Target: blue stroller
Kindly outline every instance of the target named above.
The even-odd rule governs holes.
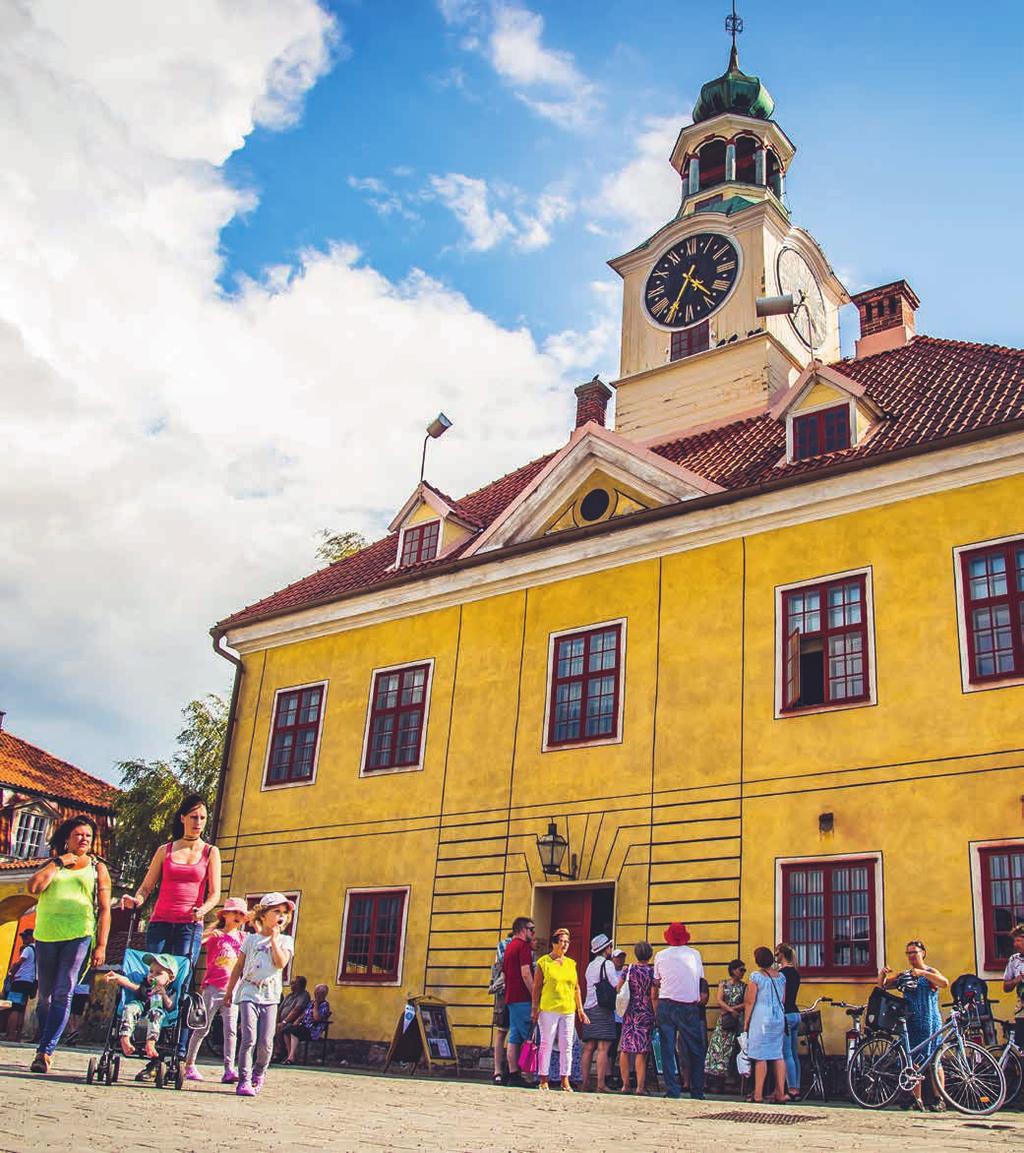
[[[153,1076],[157,1089],[172,1085],[179,1090],[183,1088],[185,1058],[179,1054],[181,1034],[191,1001],[192,968],[190,958],[176,956],[177,976],[166,988],[173,1000],[173,1007],[166,1012],[157,1043],[157,1058],[146,1057],[139,1048],[139,1056],[147,1063],[136,1076],[136,1080],[146,1080]],[[121,987],[100,1056],[90,1058],[85,1081],[110,1085],[118,1080],[122,1054],[118,1041],[121,1020],[130,991]],[[143,959],[150,953],[128,948],[120,968],[122,974],[133,982],[141,982],[149,972],[149,963]],[[140,1033],[144,1032],[145,1022],[140,1020],[132,1041],[138,1046]]]

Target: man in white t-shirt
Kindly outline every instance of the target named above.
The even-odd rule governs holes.
[[[701,981],[704,976],[702,958],[697,950],[688,946],[690,935],[684,923],[674,922],[665,930],[664,937],[669,947],[655,955],[652,997],[661,1039],[662,1060],[667,1098],[681,1098],[681,1085],[676,1053],[677,1034],[686,1052],[690,1071],[690,1095],[695,1099],[704,1099],[704,1069],[706,1042],[701,1002]]]

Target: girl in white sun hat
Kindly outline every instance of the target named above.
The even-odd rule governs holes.
[[[271,1058],[279,1004],[282,994],[282,972],[293,956],[294,940],[285,933],[295,904],[280,892],[270,892],[262,898],[252,914],[256,931],[245,938],[225,990],[225,1004],[237,1003],[239,1010],[238,1076],[236,1095],[250,1097],[260,1093]]]

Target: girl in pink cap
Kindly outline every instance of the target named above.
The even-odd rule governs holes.
[[[192,1031],[186,1058],[185,1078],[191,1081],[204,1080],[195,1063],[199,1050],[212,1025],[215,1013],[220,1011],[223,1028],[223,1049],[224,1071],[221,1081],[230,1085],[238,1080],[235,1061],[238,1009],[236,1005],[225,999],[225,990],[241,949],[244,938],[243,926],[247,918],[246,902],[240,898],[229,898],[218,915],[216,925],[204,933],[202,942],[206,950],[206,971],[200,992],[205,1008],[205,1025]]]

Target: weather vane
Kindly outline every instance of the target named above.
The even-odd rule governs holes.
[[[734,52],[736,49],[736,38],[738,34],[742,33],[744,26],[742,17],[738,16],[736,12],[736,5],[735,0],[733,0],[731,14],[726,16],[725,21],[725,30],[732,36],[732,47]]]

